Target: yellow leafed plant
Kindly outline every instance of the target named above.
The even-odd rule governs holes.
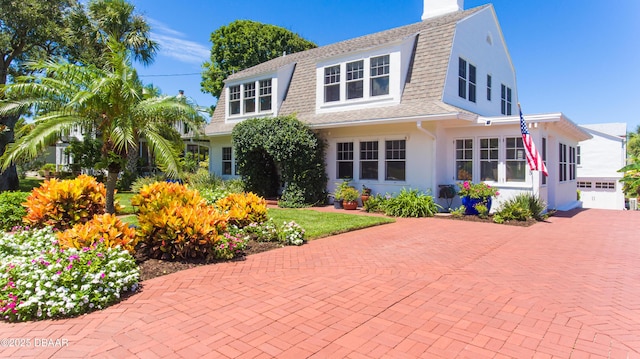
[[[94,178],[86,175],[81,175],[74,179],[61,181],[54,179],[46,181],[39,187],[34,189],[26,201],[27,213],[23,220],[26,224],[37,227],[50,226],[63,230],[68,229],[79,223],[87,223],[94,215],[105,213],[106,193],[105,187]]]
[[[247,226],[252,223],[261,223],[267,220],[267,209],[266,200],[262,197],[250,192],[246,193],[234,193],[217,201],[215,205],[218,209],[226,213],[229,217],[229,221],[241,227]]]
[[[58,239],[61,246],[65,248],[80,248],[89,247],[95,243],[102,240],[109,247],[114,247],[119,246],[133,254],[137,240],[135,229],[131,228],[126,224],[121,221],[113,214],[104,214],[100,215],[95,215],[89,222],[82,224],[77,224],[72,228],[58,234]]]

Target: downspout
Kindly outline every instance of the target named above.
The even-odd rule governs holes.
[[[422,127],[422,121],[417,121],[416,124],[418,130],[424,133],[432,139],[432,156],[433,168],[431,172],[432,176],[431,182],[432,180],[431,194],[435,199],[437,195],[436,172],[437,165],[436,162],[437,157],[436,154],[437,147],[436,144],[436,136],[432,133]]]

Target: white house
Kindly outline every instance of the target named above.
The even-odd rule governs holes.
[[[622,189],[623,184],[619,181],[624,174],[617,171],[626,165],[626,123],[602,123],[604,124],[580,125],[584,130],[592,135],[591,139],[579,143],[577,158],[578,175],[577,180],[577,186],[581,194],[581,200],[584,208],[616,209],[621,210],[625,208],[625,198]]]
[[[356,186],[367,185],[376,193],[398,193],[403,187],[429,191],[437,197],[439,185],[456,184],[464,180],[483,181],[500,188],[498,202],[524,191],[535,192],[552,208],[563,210],[579,206],[576,196],[576,147],[591,136],[561,113],[525,115],[531,134],[549,169],[549,177],[528,170],[520,130],[517,106],[518,96],[515,71],[493,7],[489,4],[463,11],[463,0],[425,0],[422,21],[412,24],[277,58],[237,73],[228,78],[211,121],[204,131],[211,139],[210,170],[218,175],[232,177],[236,173],[230,134],[234,125],[247,118],[295,114],[323,137],[328,145],[326,163],[330,192],[341,178],[352,178]],[[452,206],[461,204],[456,197]],[[439,204],[449,205],[441,198]]]

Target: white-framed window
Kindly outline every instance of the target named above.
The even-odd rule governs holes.
[[[255,82],[250,82],[252,83],[247,83],[243,84],[244,92],[244,113],[254,113],[256,110],[256,91]]]
[[[499,138],[481,138],[480,141],[480,181],[498,181],[499,145]]]
[[[576,178],[576,148],[572,146],[569,146],[569,180],[575,180]]]
[[[340,100],[340,65],[333,66],[324,68],[324,102],[332,102]]]
[[[353,142],[337,142],[337,179],[353,179],[354,157],[354,153]]]
[[[264,80],[259,80],[259,111],[270,111],[272,108],[272,79],[268,79]]]
[[[547,157],[547,141],[546,137],[543,137],[542,140],[541,153],[542,159],[546,167]],[[547,176],[542,175],[541,183],[542,185],[546,185],[547,183]]]
[[[579,167],[581,164],[581,147],[578,145],[576,148],[576,163]]]
[[[385,157],[385,180],[394,181],[406,181],[406,140],[389,140],[384,142],[386,150]]]
[[[592,182],[584,181],[578,181],[577,183],[577,187],[580,188],[592,188]]]
[[[489,74],[487,74],[486,85],[486,95],[487,101],[491,101],[492,99],[492,76]]]
[[[378,162],[379,156],[378,145],[378,141],[361,141],[360,144],[360,179],[378,180]]]
[[[512,89],[503,84],[501,84],[501,114],[509,116],[512,115]]]
[[[523,182],[526,180],[525,176],[527,168],[525,150],[522,137],[507,137],[505,149],[506,151],[506,159],[505,163],[506,171],[506,182]]]
[[[465,60],[459,57],[459,97],[463,98],[475,103],[476,101],[476,67]]]
[[[456,180],[465,181],[469,181],[473,180],[473,139],[467,138],[469,139],[459,139],[455,140],[455,147],[456,169]]]
[[[595,188],[598,189],[615,189],[615,184],[614,182],[610,182],[606,181],[608,182],[595,182]]]
[[[272,109],[273,98],[272,79],[261,79],[256,81],[246,82],[236,85],[230,85],[228,88],[228,116],[234,116],[253,115],[263,113],[269,113]]]
[[[372,57],[370,60],[370,92],[372,97],[376,96],[387,95],[389,94],[389,77],[390,55],[384,55],[382,56]]]
[[[230,86],[229,89],[229,114],[231,115],[235,115],[240,114],[240,100],[241,96],[240,85],[236,85],[234,86]]]
[[[355,99],[364,97],[364,85],[363,81],[364,75],[364,60],[358,60],[360,61],[351,62],[346,64],[346,95],[347,99]]]
[[[223,147],[222,150],[222,174],[225,175],[230,175],[233,173],[232,168],[232,147]]]
[[[559,182],[565,182],[567,179],[567,145],[565,144],[559,143],[559,154],[558,152],[559,158]]]

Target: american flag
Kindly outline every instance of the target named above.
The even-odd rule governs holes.
[[[545,176],[549,176],[548,175],[547,169],[543,160],[536,148],[532,138],[529,132],[522,113],[520,108],[520,120],[521,132],[523,140],[524,145],[526,150],[526,156],[529,167],[531,171],[541,171]]]

